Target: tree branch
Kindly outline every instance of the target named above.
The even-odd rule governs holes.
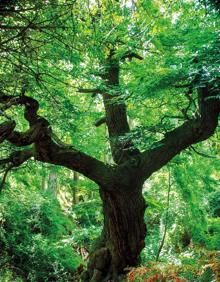
[[[80,151],[75,149],[68,146],[62,146],[56,143],[50,138],[46,138],[45,140],[41,140],[35,144],[35,148],[36,152],[35,155],[35,159],[39,161],[62,166],[78,172],[82,174],[95,182],[100,185],[108,186],[112,180],[111,177],[112,168],[111,167],[96,159]]]
[[[18,147],[34,144],[34,150],[16,152],[16,155],[12,155],[10,159],[14,166],[18,166],[31,157],[34,156],[36,160],[66,167],[81,173],[100,185],[108,186],[112,179],[111,174],[111,167],[96,159],[59,141],[55,138],[50,125],[47,120],[37,114],[39,107],[39,103],[34,98],[23,95],[15,98],[11,96],[5,96],[3,100],[1,96],[0,102],[4,105],[22,105],[25,107],[24,116],[29,123],[30,128],[25,132],[18,132],[14,130],[16,123],[12,121],[5,123],[0,126],[0,136],[1,140],[7,140]]]
[[[106,115],[106,122],[110,139],[110,143],[112,154],[114,160],[117,164],[121,164],[131,159],[133,156],[138,154],[139,152],[136,148],[135,150],[131,140],[124,141],[123,138],[130,130],[127,118],[126,107],[125,102],[115,103],[114,99],[118,94],[112,95],[112,90],[119,87],[119,76],[120,68],[119,59],[114,59],[114,50],[112,50],[106,62],[106,73],[104,78],[106,83],[106,90],[103,94],[103,99]]]
[[[204,153],[202,152],[200,152],[192,146],[189,147],[197,154],[203,157],[210,158],[218,158],[216,156],[212,156]]]
[[[76,91],[80,93],[93,94],[101,94],[104,92],[102,90],[98,89],[86,89],[80,88]]]
[[[121,58],[121,60],[123,60],[127,59],[132,60],[134,58],[141,60],[145,59],[144,58],[138,54],[137,53],[128,51],[127,53],[126,51],[126,55],[125,53]]]
[[[13,165],[11,165],[7,168],[6,169],[3,176],[2,180],[0,184],[0,193],[1,193],[4,187],[4,185],[6,181],[7,176],[9,172],[13,167]]]
[[[2,181],[1,180],[0,187],[0,194],[4,186],[6,179],[7,176],[9,172],[12,168],[20,166],[22,164],[32,157],[33,157],[33,150],[24,150],[22,151],[16,151],[12,153],[9,157],[5,159],[1,159],[0,161],[0,165],[8,165],[8,166],[5,170]]]
[[[101,126],[102,124],[106,123],[106,117],[105,116],[96,121],[94,125],[97,127]]]
[[[28,149],[26,150],[22,150],[13,152],[10,156],[4,159],[0,159],[0,165],[4,165],[11,164],[14,166],[12,167],[17,167],[24,163],[25,162],[29,159],[34,156],[34,150],[32,149]]]
[[[215,99],[214,94],[208,86],[198,90],[199,102],[200,106],[199,109],[199,116],[191,120],[189,120],[184,123],[179,127],[171,131],[166,134],[164,139],[154,144],[152,149],[147,150],[142,153],[141,157],[140,168],[140,172],[144,178],[148,177],[155,171],[159,169],[163,166],[175,156],[183,150],[195,143],[205,140],[211,136],[214,132],[218,124],[218,117],[220,110],[220,104],[218,99]]]
[[[171,182],[171,173],[169,168],[168,175],[168,187],[167,200],[167,204],[165,214],[164,227],[164,231],[162,239],[159,246],[158,251],[156,255],[156,259],[154,260],[158,261],[160,256],[160,254],[162,250],[164,245],[167,232],[168,222],[169,215],[170,201]]]

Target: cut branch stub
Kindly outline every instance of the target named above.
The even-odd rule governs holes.
[[[101,118],[95,122],[95,126],[98,127],[105,123],[106,123],[106,117],[105,116]]]

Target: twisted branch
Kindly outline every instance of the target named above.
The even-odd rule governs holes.
[[[112,169],[100,161],[86,154],[67,145],[62,142],[58,142],[53,133],[49,122],[38,114],[39,104],[34,98],[25,96],[23,92],[22,95],[16,97],[5,95],[0,97],[0,102],[2,105],[1,109],[4,110],[16,105],[20,106],[24,106],[24,116],[29,124],[29,129],[25,132],[19,132],[14,130],[16,125],[15,121],[10,121],[0,125],[0,140],[2,143],[5,139],[16,146],[20,147],[33,144],[33,149],[17,152],[16,155],[10,157],[6,160],[12,161],[14,166],[18,166],[33,156],[36,160],[66,167],[81,173],[92,180],[101,185],[111,182],[112,178],[111,173]],[[1,163],[5,163],[2,159]]]

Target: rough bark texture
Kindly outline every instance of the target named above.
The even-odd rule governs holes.
[[[104,224],[102,235],[98,242],[97,242],[91,255],[88,267],[88,272],[84,276],[84,281],[107,281],[111,280],[116,281],[120,281],[119,277],[123,274],[126,267],[138,265],[140,253],[144,246],[144,239],[146,235],[146,227],[144,221],[144,213],[146,206],[140,187],[132,187],[128,190],[120,187],[116,193],[108,192],[102,186],[100,189],[100,195],[103,202]]]

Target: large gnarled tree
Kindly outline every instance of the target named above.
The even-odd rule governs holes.
[[[11,95],[2,91],[0,98],[1,112],[4,113],[12,107],[24,107],[24,116],[29,125],[29,129],[23,133],[16,130],[16,120],[10,120],[0,124],[0,143],[7,141],[20,149],[7,157],[0,160],[0,164],[9,168],[19,166],[31,158],[41,162],[62,166],[78,172],[95,182],[99,186],[100,196],[103,202],[104,224],[102,233],[90,256],[87,273],[83,276],[86,281],[107,281],[111,279],[118,282],[118,277],[127,266],[136,266],[139,262],[140,253],[144,246],[144,241],[146,234],[146,228],[144,220],[144,215],[146,204],[142,194],[142,188],[145,181],[156,171],[162,167],[183,150],[194,144],[202,141],[212,136],[217,126],[220,109],[218,91],[213,85],[213,81],[203,80],[203,71],[202,67],[192,79],[185,77],[186,84],[181,80],[178,85],[172,85],[182,91],[186,91],[189,99],[192,91],[197,98],[195,112],[188,116],[185,110],[186,121],[172,130],[166,132],[163,138],[151,145],[149,149],[140,150],[135,147],[130,132],[125,100],[121,99],[120,84],[121,69],[127,60],[140,60],[143,65],[148,56],[143,53],[146,57],[144,61],[135,48],[131,50],[125,50],[128,44],[115,37],[113,43],[106,44],[105,56],[98,62],[102,67],[99,76],[102,80],[102,85],[94,89],[78,89],[78,91],[101,95],[104,104],[105,116],[96,125],[107,124],[111,153],[115,164],[109,165],[63,142],[56,137],[49,121],[38,113],[39,107],[38,101],[26,94],[27,80],[24,84],[19,95]],[[98,22],[102,16],[104,7],[99,7],[91,19]],[[120,45],[123,45],[122,51],[118,52]],[[37,28],[36,24],[29,27]],[[198,58],[194,58],[193,65]]]

